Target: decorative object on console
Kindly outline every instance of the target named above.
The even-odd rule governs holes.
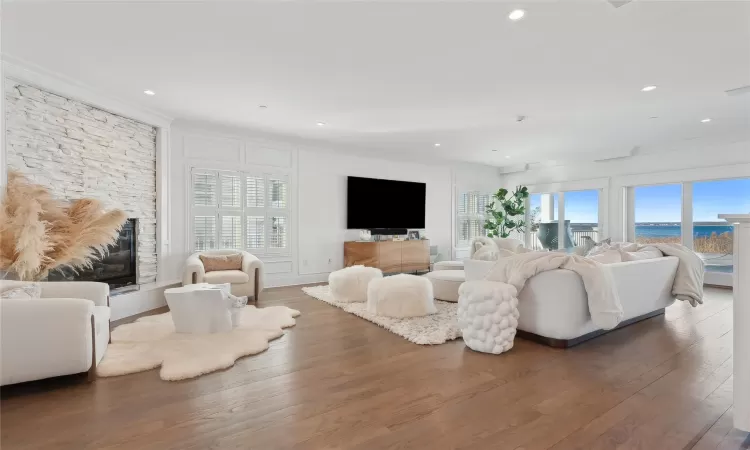
[[[283,328],[294,326],[296,322],[294,318],[300,315],[299,311],[283,306],[274,306],[263,308],[248,306],[240,309],[237,325],[228,332],[205,334],[176,333],[170,313],[143,317],[132,323],[119,326],[112,333],[112,341],[106,354],[97,369],[97,374],[103,377],[116,376],[145,371],[161,366],[160,375],[162,380],[172,381],[192,378],[215,371],[231,367],[238,358],[259,353],[267,349],[269,341],[284,335]]]
[[[526,224],[523,218],[525,211],[525,201],[529,196],[528,188],[524,186],[518,186],[509,197],[508,189],[502,188],[492,195],[493,200],[486,207],[486,213],[489,217],[485,222],[484,226],[489,236],[507,238],[513,232],[524,233]]]
[[[8,180],[0,209],[0,264],[0,270],[13,273],[21,280],[40,280],[47,276],[50,270],[63,266],[75,268],[91,267],[91,260],[106,254],[109,245],[113,244],[126,217],[124,211],[116,210],[105,211],[99,201],[92,199],[81,199],[68,202],[54,198],[47,188],[31,182],[18,172],[12,171],[8,175]]]
[[[367,294],[368,284],[375,279],[379,279],[383,277],[382,271],[376,268],[358,265],[348,267],[332,272],[329,276],[330,293],[336,302],[344,303],[355,302],[365,302],[367,299]]]
[[[433,288],[431,282],[423,277],[406,274],[399,274],[390,277],[373,279],[368,285],[367,294],[367,311],[375,315],[398,318],[418,317],[433,314],[437,312],[434,302]]]
[[[420,317],[405,318],[401,319],[375,315],[367,311],[366,303],[339,303],[334,301],[330,293],[329,285],[305,287],[301,290],[311,297],[329,304],[380,326],[393,333],[419,345],[430,345],[441,344],[459,338],[461,334],[456,321],[457,304],[441,301],[434,301],[437,313]]]
[[[370,230],[364,229],[359,231],[359,239],[362,241],[371,241],[372,239],[372,235]]]
[[[417,230],[410,230],[408,234],[408,239],[411,240],[419,240],[420,238],[420,232]]]
[[[256,303],[263,288],[264,280],[264,266],[262,261],[255,256],[247,252],[228,249],[226,250],[208,250],[192,254],[186,262],[183,274],[183,286],[200,283],[221,284],[227,283],[231,284],[231,294],[238,296],[252,296]],[[239,269],[207,271],[201,257],[224,257],[240,255],[241,261]]]

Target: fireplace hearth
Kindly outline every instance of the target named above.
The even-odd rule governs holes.
[[[102,258],[91,262],[93,267],[75,270],[68,268],[62,268],[49,272],[48,281],[94,281],[108,283],[111,289],[119,288],[137,284],[137,241],[138,219],[128,219],[121,229],[119,237],[116,243],[109,247],[109,253]]]

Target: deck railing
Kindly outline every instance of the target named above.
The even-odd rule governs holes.
[[[584,237],[591,237],[594,241],[598,241],[598,230],[578,230],[572,229],[574,243],[576,246],[580,246],[584,245],[585,241]],[[532,230],[531,235],[531,250],[544,250],[543,246],[537,237],[537,232]]]

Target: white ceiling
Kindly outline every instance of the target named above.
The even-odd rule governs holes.
[[[493,3],[161,3],[4,3],[2,21],[3,53],[177,118],[206,121],[295,136],[412,157],[450,159],[500,165],[620,155],[637,146],[648,149],[684,140],[715,141],[750,137],[750,95],[728,97],[723,91],[750,84],[750,2],[636,0],[617,9],[604,0],[576,1]],[[507,14],[519,5],[528,11],[523,21],[510,22]],[[654,92],[640,92],[645,85],[658,85]],[[157,96],[145,97],[143,89],[155,90]],[[707,116],[713,119],[708,125],[699,121]],[[516,115],[529,117],[517,124]]]

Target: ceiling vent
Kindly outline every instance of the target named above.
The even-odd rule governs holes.
[[[607,0],[608,2],[609,3],[616,8],[619,8],[631,2],[633,0]]]
[[[736,88],[725,91],[727,95],[733,96],[737,96],[750,93],[750,85],[737,88]]]

